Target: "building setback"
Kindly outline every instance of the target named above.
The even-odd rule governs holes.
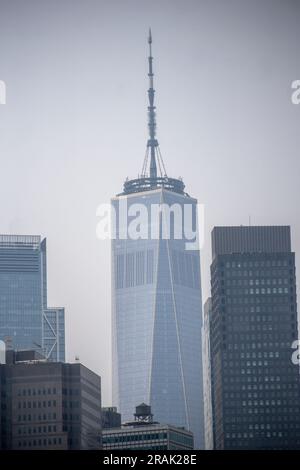
[[[0,338],[16,350],[33,349],[40,349],[49,360],[60,361],[65,361],[65,335],[64,308],[47,308],[47,272],[46,239],[42,240],[40,236],[0,235]]]
[[[0,435],[0,448],[5,449],[21,450],[28,449],[34,450],[43,449],[95,449],[101,447],[101,386],[100,377],[79,363],[72,364],[49,362],[35,351],[24,351],[16,352],[11,350],[6,352],[6,364],[0,365],[1,428]]]
[[[210,342],[214,449],[300,449],[299,366],[292,363],[292,342],[298,338],[295,262],[295,255],[291,250],[290,228],[285,226],[259,227],[215,227],[212,233],[211,295],[212,301],[210,317]]]

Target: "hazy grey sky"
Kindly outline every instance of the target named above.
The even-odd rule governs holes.
[[[1,0],[0,1],[0,80],[5,80],[7,87],[7,105],[0,105],[0,233],[40,234],[47,237],[49,305],[66,306],[67,359],[73,362],[75,354],[86,365],[102,375],[103,404],[110,404],[110,244],[96,239],[96,207],[121,191],[125,176],[134,177],[141,171],[147,136],[146,117],[147,95],[147,31],[152,26],[158,131],[160,146],[169,176],[183,176],[187,191],[205,205],[205,227],[206,241],[202,255],[203,300],[209,295],[210,231],[214,225],[246,225],[251,214],[252,224],[290,224],[299,268],[300,252],[299,182],[300,106],[291,104],[291,82],[300,78],[300,0]]]

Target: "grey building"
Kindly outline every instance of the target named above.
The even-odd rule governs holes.
[[[48,359],[59,361],[65,361],[65,341],[64,308],[52,309],[47,307],[47,274],[46,239],[42,240],[40,236],[0,235],[0,339],[9,343],[11,348],[17,350],[38,348],[42,350]]]
[[[141,403],[136,409],[135,420],[124,424],[121,428],[103,429],[103,450],[117,450],[121,449],[132,450],[193,450],[193,434],[185,429],[169,425],[164,425],[153,421],[151,411],[151,407]]]
[[[137,403],[145,402],[150,404],[154,414],[160,422],[189,429],[194,433],[196,448],[204,448],[203,389],[201,336],[202,308],[200,274],[200,256],[197,241],[197,201],[186,193],[183,181],[167,176],[155,135],[155,114],[151,46],[152,40],[150,34],[149,79],[149,136],[145,161],[139,178],[125,181],[123,192],[113,199],[112,203],[116,216],[115,237],[112,241],[112,311],[113,351],[113,403],[119,410],[124,420],[130,420]],[[130,232],[132,215],[137,207],[141,210],[140,234],[137,238]],[[189,221],[194,231],[192,239],[185,229]],[[190,213],[190,221],[185,216]],[[157,208],[159,213],[153,214]]]
[[[94,449],[101,448],[101,384],[100,377],[79,363],[72,364],[49,362],[37,352],[28,350],[16,352],[11,350],[6,352],[6,364],[0,365],[0,392],[1,402],[0,415],[1,419],[0,448],[17,450],[60,449]]]
[[[117,412],[117,408],[115,407],[103,407],[101,411],[102,417],[102,429],[120,428],[121,426],[121,414]]]
[[[205,450],[213,450],[213,435],[212,412],[211,382],[211,368],[210,345],[210,328],[211,306],[211,298],[209,298],[204,305],[203,325],[202,330],[203,361],[203,379],[204,401],[204,412],[205,434]]]
[[[210,318],[210,341],[214,445],[215,449],[300,449],[299,365],[293,365],[291,343],[298,338],[295,262],[295,255],[291,250],[290,228],[286,226],[258,227],[245,227],[215,227],[212,233],[211,295],[212,299]]]

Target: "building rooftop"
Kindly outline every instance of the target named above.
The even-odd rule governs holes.
[[[16,235],[4,234],[0,234],[0,247],[12,247],[25,246],[23,245],[29,246],[34,248],[39,246],[41,242],[41,236],[37,235]]]
[[[42,362],[47,362],[47,361],[44,355],[40,352],[36,350],[24,350],[16,351],[11,349],[7,349],[5,355],[6,359],[6,363],[7,365],[11,365],[21,363]]]
[[[218,255],[242,253],[276,253],[291,252],[291,241],[290,226],[232,226],[228,227],[214,227],[212,234],[212,257],[213,259]]]
[[[171,191],[181,194],[185,194],[184,190],[185,186],[182,179],[169,178],[168,176],[160,177],[150,177],[144,176],[139,178],[130,180],[126,180],[124,183],[123,192],[124,195],[129,194],[147,191],[150,191],[154,189],[164,188]]]

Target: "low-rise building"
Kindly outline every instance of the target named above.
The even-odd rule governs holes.
[[[153,419],[150,406],[143,404],[136,408],[135,420],[124,424],[120,428],[103,429],[103,450],[110,450],[125,449],[130,450],[192,450],[194,447],[193,433],[185,429],[171,425],[154,422]]]

